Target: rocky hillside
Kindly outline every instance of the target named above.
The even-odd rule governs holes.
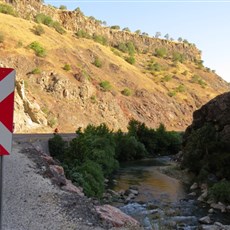
[[[230,160],[230,156],[229,152],[230,148],[230,120],[229,116],[230,112],[230,93],[228,92],[218,96],[210,101],[206,104],[202,106],[199,110],[195,111],[193,115],[193,121],[191,125],[186,129],[184,137],[183,158],[182,164],[196,174],[201,181],[209,179],[214,180],[213,178],[223,179],[224,178],[229,180],[230,178],[229,164]]]
[[[201,52],[193,45],[188,43],[176,42],[153,38],[125,31],[114,30],[108,27],[104,27],[96,20],[87,17],[78,9],[72,12],[44,5],[39,1],[30,1],[30,5],[25,1],[8,1],[8,6],[13,8],[18,17],[4,13],[0,13],[0,50],[1,54],[0,61],[0,67],[14,67],[17,73],[15,113],[16,132],[23,132],[50,131],[57,127],[63,132],[73,132],[79,127],[84,127],[89,123],[98,124],[105,122],[112,129],[125,129],[129,120],[133,118],[145,123],[151,127],[157,127],[160,123],[164,123],[168,129],[183,130],[191,123],[193,111],[217,95],[229,90],[229,85],[212,71],[202,65]],[[35,22],[42,11],[43,15],[49,16],[54,23],[49,26]],[[5,1],[0,1],[0,7],[5,6]]]

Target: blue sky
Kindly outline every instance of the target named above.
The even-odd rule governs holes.
[[[126,1],[118,0],[71,0],[58,0],[45,0],[45,3],[59,7],[61,5],[65,5],[69,10],[73,10],[79,7],[86,16],[92,16],[103,21],[106,21],[108,26],[118,25],[122,28],[127,27],[132,31],[139,29],[143,32],[147,33],[152,37],[157,31],[161,32],[163,38],[166,33],[176,40],[180,37],[196,44],[197,48],[202,51],[202,60],[204,60],[204,65],[216,71],[217,74],[230,83],[230,0],[216,1],[202,0],[204,1],[188,0],[184,1],[180,0],[175,1],[171,0],[164,0],[160,1],[150,0],[124,0]]]

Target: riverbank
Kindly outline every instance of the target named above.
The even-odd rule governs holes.
[[[177,162],[170,161],[170,158],[165,157],[129,163],[120,170],[116,179],[118,184],[114,187],[115,192],[110,191],[110,199],[113,193],[114,202],[121,210],[137,219],[145,229],[199,229],[227,229],[230,227],[222,224],[228,224],[225,220],[229,213],[225,214],[222,213],[218,214],[216,209],[212,214],[208,213],[208,209],[204,207],[204,203],[197,200],[197,196],[191,196],[189,188],[193,177],[185,170],[181,170],[177,164]],[[181,187],[177,185],[181,183]],[[158,160],[158,166],[156,163]]]
[[[81,189],[73,185],[70,181],[66,180],[62,166],[58,166],[56,162],[44,152],[44,148],[47,144],[43,141],[28,141],[23,140],[23,142],[18,141],[13,143],[12,155],[4,157],[4,178],[3,205],[4,209],[3,214],[3,230],[26,230],[24,229],[38,230],[42,229],[47,230],[91,230],[114,229],[141,229],[137,221],[123,213],[119,210],[113,207],[107,206],[101,206],[97,200],[91,199],[84,196]],[[106,210],[107,216],[100,215],[101,210]],[[111,219],[112,214],[114,218]]]

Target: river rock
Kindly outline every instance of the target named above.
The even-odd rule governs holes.
[[[205,216],[205,217],[200,218],[199,221],[201,224],[211,224],[212,222],[209,216]]]
[[[192,192],[187,195],[189,196],[196,196],[197,195],[196,192]]]
[[[220,210],[222,213],[226,212],[226,206],[220,202],[216,203],[218,204],[214,203],[213,203],[210,205],[211,207],[212,208]]]
[[[213,214],[214,213],[214,209],[212,208],[208,210],[208,213]]]
[[[97,206],[95,207],[97,212],[100,216],[104,223],[107,224],[111,225],[114,227],[123,227],[127,226],[132,227],[136,227],[140,226],[139,222],[121,211],[121,210],[110,205],[105,205],[101,206]]]
[[[228,225],[224,225],[218,222],[216,222],[212,225],[201,225],[201,230],[230,230],[230,226]]]
[[[194,190],[198,189],[198,183],[194,182],[196,183],[192,183],[194,184],[190,187],[190,190]]]

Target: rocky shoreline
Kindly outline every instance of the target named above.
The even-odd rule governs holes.
[[[63,168],[60,163],[47,154],[43,149],[43,142],[38,141],[25,145],[22,150],[22,153],[26,154],[28,158],[35,162],[37,166],[37,172],[44,177],[50,178],[51,182],[67,193],[62,199],[61,206],[64,212],[73,220],[77,218],[77,221],[83,222],[87,226],[95,227],[99,227],[102,229],[117,229],[115,228],[124,229],[141,229],[140,223],[136,220],[128,215],[124,213],[119,209],[108,204],[103,205],[96,199],[86,197],[83,192],[82,189],[76,186],[69,180],[65,177],[65,173]]]
[[[208,229],[213,230],[230,229],[229,223],[225,223],[225,219],[230,220],[230,205],[225,205],[220,202],[215,203],[215,201],[207,200],[208,194],[208,188],[206,184],[197,185],[199,184],[195,182],[190,188],[186,196],[186,198],[178,202],[161,204],[156,200],[146,203],[138,202],[137,199],[139,192],[137,186],[131,186],[126,190],[116,191],[108,189],[104,196],[104,202],[111,203],[119,207],[122,211],[138,220],[145,229],[158,229],[162,228],[167,229]],[[159,167],[159,171],[178,179],[185,183],[191,183],[191,176],[184,170],[180,170],[175,162],[171,162],[169,166],[163,167]]]
[[[43,151],[43,147],[41,142],[37,141],[23,148],[23,152],[36,163],[39,172],[42,176],[50,178],[53,184],[57,185],[62,190],[68,193],[63,200],[62,204],[63,209],[72,219],[77,218],[85,224],[89,226],[99,227],[103,229],[111,229],[115,228],[124,229],[162,229],[160,228],[169,229],[212,229],[210,230],[230,229],[230,225],[225,225],[214,219],[215,215],[217,212],[230,214],[229,206],[225,206],[220,203],[211,203],[206,215],[199,216],[193,215],[203,204],[207,194],[207,187],[204,185],[193,184],[186,199],[170,204],[161,204],[156,200],[146,203],[136,202],[139,192],[137,186],[130,186],[129,189],[117,192],[108,188],[103,197],[102,205],[98,200],[85,197],[81,189],[72,184],[65,176],[64,171],[60,164]],[[159,167],[160,171],[168,174],[172,177],[176,177],[182,172],[175,172],[179,169],[174,164],[163,169]]]

